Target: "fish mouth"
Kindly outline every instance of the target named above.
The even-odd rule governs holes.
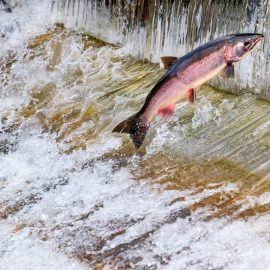
[[[246,52],[244,53],[247,53],[251,51],[257,44],[259,42],[264,39],[264,36],[262,34],[258,34],[257,36],[256,34],[256,37],[251,39],[250,41],[244,43],[245,47],[244,51]]]

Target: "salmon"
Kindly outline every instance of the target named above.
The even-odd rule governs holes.
[[[164,67],[168,68],[167,72],[163,75],[148,94],[142,107],[137,113],[126,120],[120,123],[114,128],[112,132],[125,133],[129,133],[134,145],[138,148],[142,145],[144,141],[151,122],[156,115],[166,118],[170,117],[173,113],[175,108],[175,104],[181,100],[186,99],[193,103],[195,98],[195,89],[217,75],[222,73],[224,77],[228,78],[234,76],[234,64],[238,62],[249,53],[253,50],[257,43],[263,39],[263,35],[255,33],[245,33],[243,34],[234,34],[221,37],[200,46],[179,59],[175,57],[163,57]]]

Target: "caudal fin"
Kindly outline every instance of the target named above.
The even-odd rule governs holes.
[[[145,119],[141,116],[134,115],[124,121],[120,123],[114,128],[112,132],[125,133],[129,133],[132,140],[135,146],[135,147],[139,148],[142,145],[147,133],[149,126],[149,125]]]

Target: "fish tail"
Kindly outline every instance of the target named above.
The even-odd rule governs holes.
[[[136,148],[139,148],[143,143],[149,128],[149,123],[147,123],[146,119],[143,117],[139,115],[136,114],[120,123],[114,128],[112,132],[125,133],[129,133],[132,140]]]

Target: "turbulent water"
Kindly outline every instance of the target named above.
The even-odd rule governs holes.
[[[237,96],[223,93],[207,85],[200,88],[196,102],[192,105],[185,101],[179,104],[173,117],[168,121],[156,118],[150,130],[144,147],[136,151],[127,136],[112,134],[111,130],[117,123],[138,110],[152,86],[165,71],[156,64],[139,60],[127,54],[129,48],[110,37],[114,37],[108,24],[104,29],[96,26],[90,34],[78,29],[64,28],[55,9],[49,1],[37,1],[13,3],[13,13],[1,12],[0,21],[2,46],[0,50],[1,87],[0,114],[0,269],[206,269],[269,269],[270,235],[269,227],[270,221],[270,162],[270,107],[268,102],[260,100],[252,94]],[[106,42],[91,35],[103,29]]]
[[[265,40],[260,49],[239,63],[236,67],[236,80],[223,81],[217,78],[212,80],[212,84],[227,91],[235,93],[244,93],[248,91],[256,94],[265,99],[270,100],[269,90],[270,86],[269,81],[270,71],[269,64],[270,50],[269,31],[270,21],[269,10],[270,4],[269,0],[228,0],[224,1],[216,0],[135,0],[56,0],[54,7],[55,16],[69,27],[88,30],[108,39],[124,44],[126,52],[142,59],[146,59],[159,64],[160,56],[169,55],[180,57],[199,45],[222,35],[247,32],[257,32],[265,35]]]

